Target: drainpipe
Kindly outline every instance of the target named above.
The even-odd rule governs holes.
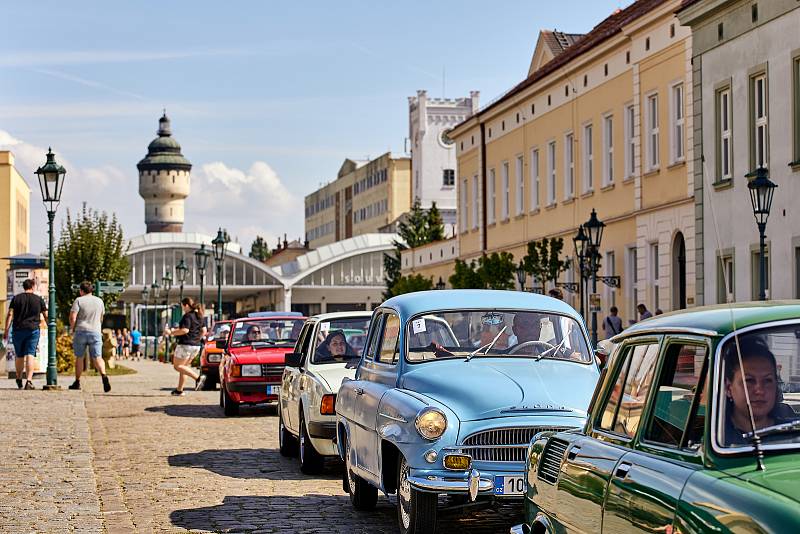
[[[480,121],[480,148],[481,188],[481,249],[482,253],[485,253],[487,249],[487,226],[486,222],[487,210],[487,201],[486,196],[487,190],[486,175],[487,177],[486,164],[486,153],[485,130],[485,124]]]

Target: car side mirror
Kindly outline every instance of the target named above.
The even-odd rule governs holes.
[[[301,366],[302,358],[302,354],[300,353],[293,352],[285,354],[285,366],[288,367],[298,368]]]
[[[215,344],[216,348],[222,350],[227,350],[228,346],[228,342],[227,339],[216,339]]]
[[[604,368],[608,360],[609,355],[609,351],[603,347],[599,347],[595,349],[595,356],[598,362],[598,364],[601,369]]]

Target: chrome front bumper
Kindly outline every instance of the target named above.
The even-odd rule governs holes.
[[[467,479],[448,478],[437,476],[429,476],[425,477],[417,476],[409,476],[408,480],[412,487],[421,491],[432,492],[463,493],[469,494],[470,498],[474,501],[478,493],[494,491],[494,485],[493,480],[480,477],[480,473],[476,470],[472,470]]]
[[[530,534],[530,530],[528,526],[524,524],[520,524],[522,525],[516,525],[511,527],[509,533],[510,534]]]

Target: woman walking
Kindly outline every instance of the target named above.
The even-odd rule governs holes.
[[[177,328],[165,328],[165,336],[175,336],[177,343],[173,359],[173,367],[179,374],[178,384],[176,389],[172,391],[172,395],[179,396],[184,395],[183,387],[186,375],[195,380],[197,385],[200,375],[191,368],[191,362],[199,353],[206,328],[203,324],[204,315],[202,307],[199,303],[195,303],[191,298],[187,297],[181,301],[183,315]]]
[[[122,344],[123,350],[123,359],[127,360],[130,356],[130,348],[131,338],[130,333],[127,328],[123,328],[122,334],[123,346]]]

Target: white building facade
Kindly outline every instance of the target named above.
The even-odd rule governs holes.
[[[757,300],[759,291],[759,235],[750,200],[747,176],[761,166],[768,170],[770,180],[778,185],[766,229],[767,299],[800,298],[800,211],[796,209],[796,199],[800,197],[800,31],[800,8],[796,0],[772,0],[768,2],[699,0],[686,5],[678,14],[682,23],[693,28],[693,43],[695,159],[694,163],[697,240],[697,288],[699,304]]]
[[[455,235],[457,220],[457,202],[456,191],[457,161],[455,145],[446,133],[477,111],[479,106],[479,91],[471,91],[469,97],[452,99],[429,98],[426,91],[420,89],[415,97],[409,97],[409,137],[411,148],[411,200],[419,199],[422,207],[427,210],[435,202],[442,215],[445,226],[445,235]]]

